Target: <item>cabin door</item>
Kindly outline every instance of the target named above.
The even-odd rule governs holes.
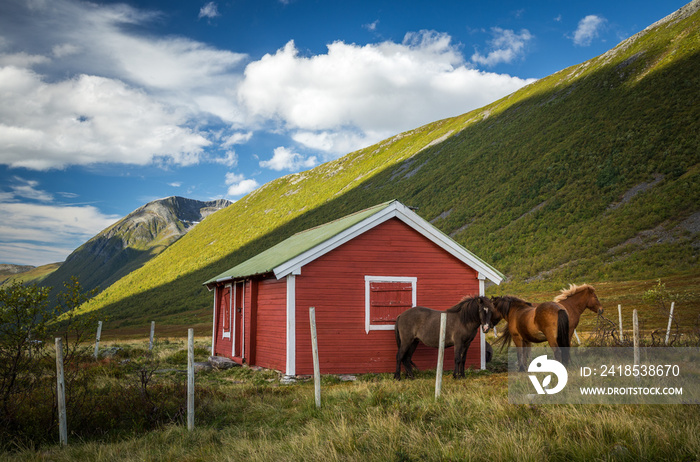
[[[233,288],[233,331],[232,352],[232,356],[243,358],[244,356],[244,345],[243,341],[244,325],[244,311],[245,289],[245,282],[235,282]]]
[[[230,341],[231,335],[232,318],[231,299],[231,286],[227,284],[220,292],[219,306],[220,308],[219,316],[221,327],[221,339]]]

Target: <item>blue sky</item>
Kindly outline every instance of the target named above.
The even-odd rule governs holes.
[[[684,5],[685,1],[456,1],[452,2],[276,0],[156,1],[3,0],[0,4],[0,215],[0,263],[39,265],[64,260],[69,253],[98,232],[150,200],[175,195],[202,200],[225,198],[235,201],[272,179],[314,166],[428,122],[468,112],[515,91],[530,82],[598,55]]]

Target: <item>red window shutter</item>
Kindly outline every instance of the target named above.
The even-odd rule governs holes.
[[[398,315],[413,305],[413,290],[411,282],[370,282],[370,322],[373,324],[394,324]]]

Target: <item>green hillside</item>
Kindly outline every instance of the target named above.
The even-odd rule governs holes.
[[[152,318],[192,323],[209,321],[212,299],[202,282],[288,237],[293,233],[392,198],[418,208],[418,213],[517,283],[536,281],[559,286],[569,282],[619,281],[697,272],[700,211],[700,17],[697,1],[624,42],[606,54],[546,77],[484,108],[417,128],[313,169],[270,182],[233,205],[210,216],[165,251],[100,294],[86,309],[104,311],[114,327],[141,324]]]

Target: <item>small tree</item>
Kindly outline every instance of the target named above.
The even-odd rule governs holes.
[[[58,304],[56,310],[61,331],[63,332],[64,342],[66,350],[64,360],[67,363],[71,363],[73,358],[77,355],[84,354],[87,350],[85,343],[94,330],[96,323],[96,315],[89,313],[78,316],[77,313],[79,307],[92,298],[97,293],[98,287],[84,293],[77,277],[71,276],[70,281],[64,283],[64,290],[57,295]]]
[[[675,302],[677,305],[681,303],[690,301],[695,295],[691,293],[672,293],[659,278],[656,285],[644,293],[642,297],[644,302],[654,306],[667,318],[670,314],[671,302]],[[672,319],[673,333],[669,343],[672,345],[680,340],[680,325],[675,314]],[[663,329],[657,329],[652,332],[652,344],[661,344],[666,330],[667,329]]]
[[[48,307],[48,288],[42,288],[35,285],[26,285],[16,282],[0,290],[0,395],[1,399],[0,420],[4,423],[13,416],[13,411],[19,404],[39,383],[41,364],[40,360],[47,335],[47,322],[53,319],[55,315]]]

